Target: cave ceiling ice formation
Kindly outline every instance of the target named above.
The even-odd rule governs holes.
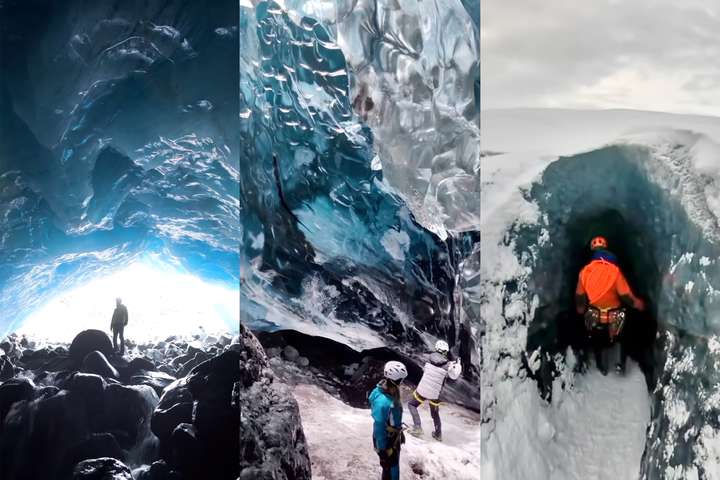
[[[241,291],[245,320],[268,328],[289,327],[334,338],[357,348],[387,344],[414,345],[442,337],[471,350],[469,339],[477,319],[476,291],[479,254],[479,95],[478,24],[469,5],[458,1],[386,2],[380,1],[286,2],[241,2],[240,13],[241,214],[242,218]]]
[[[222,0],[206,4],[166,0],[85,2],[77,0],[63,2],[10,0],[3,3],[0,67],[0,301],[2,331],[15,330],[26,316],[58,293],[148,258],[211,281],[237,287],[239,255],[237,89],[238,80],[237,2]]]

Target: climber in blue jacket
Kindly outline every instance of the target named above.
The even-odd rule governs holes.
[[[399,480],[399,457],[401,445],[404,441],[404,436],[402,430],[402,421],[403,409],[400,397],[399,386],[407,376],[407,370],[403,363],[396,361],[391,361],[384,364],[384,377],[371,392],[368,397],[371,409],[371,414],[374,421],[373,432],[373,445],[380,459],[380,464],[382,468],[382,480]]]

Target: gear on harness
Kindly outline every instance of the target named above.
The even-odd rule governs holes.
[[[388,424],[386,429],[391,440],[390,441],[391,445],[395,446],[399,443],[400,445],[405,443],[404,431],[407,429],[405,424],[401,427],[398,428]]]
[[[626,317],[626,312],[625,308],[619,308],[601,309],[594,306],[589,306],[584,315],[585,325],[589,333],[597,333],[606,330],[612,343],[621,333],[625,323]]]

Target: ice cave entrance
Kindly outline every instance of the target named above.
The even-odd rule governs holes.
[[[163,339],[171,335],[211,334],[237,331],[239,322],[239,291],[237,286],[210,282],[181,269],[155,260],[143,259],[110,273],[92,278],[81,284],[60,292],[25,318],[17,332],[48,341],[70,342],[79,331],[91,328],[108,331],[116,297],[121,297],[129,312],[129,323],[125,335],[126,339],[139,342]]]

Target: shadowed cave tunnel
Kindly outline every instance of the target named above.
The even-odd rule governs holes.
[[[537,296],[537,307],[528,327],[527,354],[541,347],[543,352],[540,369],[534,374],[543,397],[549,400],[553,378],[558,374],[553,358],[558,352],[564,355],[569,345],[583,359],[584,326],[574,311],[573,295],[579,271],[589,258],[588,241],[597,234],[608,237],[610,250],[618,256],[621,267],[635,293],[647,301],[647,312],[633,314],[625,326],[630,356],[638,362],[645,376],[650,392],[657,381],[657,366],[662,364],[662,335],[656,335],[657,331],[672,330],[682,335],[700,335],[707,328],[702,313],[684,294],[686,281],[679,272],[671,274],[671,262],[687,252],[712,256],[717,250],[703,235],[678,201],[649,178],[648,170],[654,161],[648,149],[636,146],[611,146],[574,156],[560,158],[546,169],[541,179],[526,192],[526,198],[538,205],[541,216],[539,224],[517,226],[513,230],[518,256],[528,258],[532,268],[527,287],[527,301]]]

